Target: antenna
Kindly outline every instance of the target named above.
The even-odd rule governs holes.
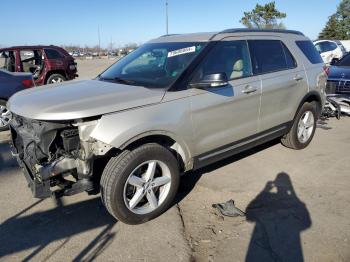
[[[168,35],[168,0],[164,0],[166,1],[165,5],[166,3],[166,35]]]

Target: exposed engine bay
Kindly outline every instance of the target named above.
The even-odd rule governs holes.
[[[103,156],[111,147],[99,141],[97,141],[89,137],[89,132],[94,126],[94,121],[88,123],[75,121],[57,122],[41,121],[29,119],[14,115],[11,125],[12,143],[12,150],[25,174],[29,185],[35,197],[40,198],[44,198],[52,196],[53,194],[57,197],[65,195],[71,195],[85,191],[91,193],[98,192],[99,182],[92,176],[94,162],[99,156]],[[52,187],[57,187],[57,189],[52,191]]]

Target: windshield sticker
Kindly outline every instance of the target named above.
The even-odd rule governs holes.
[[[192,53],[196,51],[196,47],[194,46],[190,47],[188,47],[176,50],[169,52],[168,53],[168,57],[172,57],[185,54],[190,53]]]

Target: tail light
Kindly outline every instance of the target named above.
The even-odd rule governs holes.
[[[327,76],[329,75],[329,72],[330,70],[329,66],[324,65],[323,68],[323,69]]]
[[[26,88],[30,88],[34,86],[34,84],[33,80],[29,79],[24,79],[26,80],[22,80],[22,85]]]

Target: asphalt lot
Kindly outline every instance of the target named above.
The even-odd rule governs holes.
[[[333,119],[319,123],[313,142],[305,150],[295,151],[285,148],[276,141],[210,166],[204,169],[186,174],[182,178],[181,185],[176,204],[162,216],[145,224],[137,226],[129,226],[116,221],[105,211],[98,196],[89,196],[84,193],[56,201],[52,199],[41,200],[33,199],[24,179],[9,151],[7,132],[0,134],[0,261],[159,261],[346,261],[350,261],[350,191],[350,153],[350,118],[344,118],[339,121]],[[94,77],[114,61],[107,60],[94,60],[92,61],[78,61],[79,74],[81,78]],[[233,198],[236,205],[246,212],[246,217],[223,217],[210,206],[214,203],[223,202]]]

